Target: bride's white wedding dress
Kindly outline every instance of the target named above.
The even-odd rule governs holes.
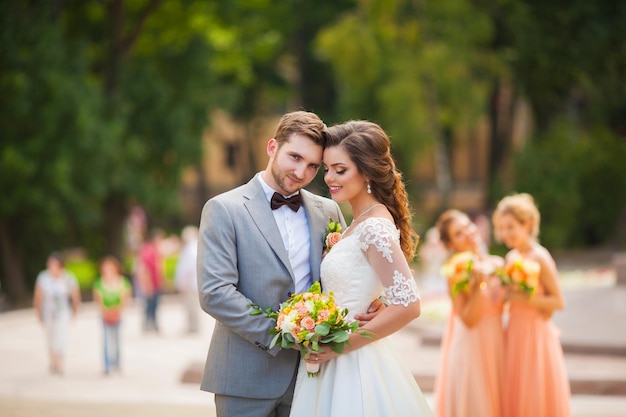
[[[308,377],[303,360],[300,365],[290,417],[355,417],[366,416],[379,417],[434,416],[408,367],[388,338],[383,338],[354,351],[342,354],[338,357],[321,365],[319,374],[315,377]],[[391,304],[406,306],[410,303],[418,301],[417,287],[399,245],[399,233],[394,224],[386,218],[368,218],[359,224],[339,241],[325,257],[321,266],[321,277],[322,287],[325,292],[333,292],[338,306],[349,309],[349,319],[359,313],[365,313],[373,300],[383,294]]]

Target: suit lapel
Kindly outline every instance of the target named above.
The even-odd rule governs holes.
[[[244,204],[254,222],[272,249],[280,260],[288,270],[293,280],[293,273],[288,254],[286,250],[271,210],[270,205],[257,178],[256,177],[248,183],[249,187],[244,197],[248,200]]]

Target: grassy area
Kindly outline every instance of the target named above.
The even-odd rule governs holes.
[[[79,284],[81,290],[90,290],[99,274],[98,269],[98,265],[96,261],[89,259],[75,260],[66,261],[66,269],[75,275]],[[164,262],[164,268],[167,286],[173,284],[176,265],[179,257],[176,255],[165,257]],[[130,277],[130,273],[133,269],[133,259],[124,261],[125,276]]]
[[[98,273],[98,269],[97,262],[87,259],[82,260],[68,260],[66,263],[65,268],[76,276],[81,290],[87,289],[91,289],[96,278]]]

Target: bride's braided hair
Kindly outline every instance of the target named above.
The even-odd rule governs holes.
[[[418,235],[412,227],[408,196],[403,182],[401,173],[397,170],[390,149],[390,139],[380,126],[372,122],[356,120],[333,126],[328,129],[327,134],[326,147],[339,146],[346,151],[361,173],[369,178],[372,195],[379,201],[385,205],[390,212],[400,233],[400,243],[403,253],[408,261],[413,259],[419,239]]]

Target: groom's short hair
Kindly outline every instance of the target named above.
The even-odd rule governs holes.
[[[294,134],[305,136],[312,140],[314,143],[324,147],[326,139],[326,126],[320,118],[315,113],[303,111],[295,111],[283,115],[280,120],[274,137],[280,146],[284,143],[288,141],[290,137]]]

